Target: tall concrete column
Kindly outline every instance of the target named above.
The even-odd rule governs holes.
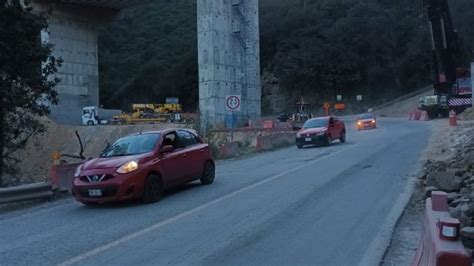
[[[261,114],[260,58],[259,37],[259,11],[258,0],[197,0],[198,34],[199,90],[200,99],[201,127],[206,130],[224,123],[226,115],[230,115],[225,109],[225,95],[241,94],[242,99],[241,111],[236,113],[239,124],[259,118]]]
[[[93,0],[58,0],[54,1],[44,0],[33,0],[31,4],[35,12],[42,12],[48,15],[49,32],[41,32],[41,41],[52,43],[54,47],[53,55],[63,59],[63,65],[58,69],[57,76],[62,81],[54,88],[58,91],[59,102],[58,106],[51,106],[51,117],[58,122],[80,124],[82,108],[86,106],[99,106],[98,33],[98,27],[115,19],[122,8],[138,5],[142,1],[132,0],[128,1],[120,0],[97,1]]]
[[[49,19],[49,41],[55,44],[54,54],[63,59],[63,63],[57,74],[61,81],[56,88],[59,93],[60,101],[58,106],[53,107],[53,112],[57,109],[65,109],[70,108],[79,109],[85,106],[99,106],[99,81],[98,58],[98,43],[97,24],[81,20],[75,20],[71,18],[55,16]]]

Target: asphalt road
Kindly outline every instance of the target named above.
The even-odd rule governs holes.
[[[427,144],[431,129],[430,123],[390,119],[379,119],[379,129],[359,132],[352,129],[353,122],[348,122],[348,142],[344,144],[335,143],[330,147],[299,149],[292,147],[242,159],[219,162],[216,181],[212,186],[201,186],[193,183],[171,192],[159,203],[148,205],[133,203],[86,207],[70,200],[0,216],[0,265],[52,265],[56,264],[107,265],[205,264],[212,265],[276,265],[350,265],[375,263],[383,253],[388,243],[391,228],[400,214],[409,195],[409,185],[417,168],[420,155]]]

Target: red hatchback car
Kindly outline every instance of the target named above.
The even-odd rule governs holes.
[[[199,180],[206,185],[213,183],[215,176],[215,164],[208,145],[194,131],[186,129],[171,129],[162,131],[138,133],[118,139],[114,144],[108,146],[101,154],[99,158],[92,159],[85,162],[77,168],[74,178],[72,192],[76,200],[87,205],[108,202],[141,199],[146,203],[157,202],[165,190],[171,187],[178,186],[195,180]]]
[[[296,135],[296,145],[298,148],[302,148],[306,145],[312,145],[321,144],[329,146],[334,140],[338,139],[342,143],[346,142],[346,132],[345,123],[337,117],[330,116],[328,117],[322,117],[311,119],[306,121],[302,128]]]

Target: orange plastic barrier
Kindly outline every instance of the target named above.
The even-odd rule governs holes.
[[[448,211],[447,196],[445,192],[433,191],[431,198],[426,199],[425,209],[424,231],[417,250],[412,262],[412,266],[466,266],[471,265],[471,259],[460,240],[460,225],[459,220],[452,218]]]

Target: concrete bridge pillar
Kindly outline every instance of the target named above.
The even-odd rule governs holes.
[[[54,56],[63,58],[63,65],[58,69],[57,76],[61,81],[56,88],[60,101],[58,106],[51,106],[51,117],[58,122],[75,124],[80,123],[81,111],[83,106],[99,106],[99,81],[98,58],[98,33],[97,29],[99,25],[109,22],[118,14],[118,9],[107,8],[59,1],[55,2],[49,1],[36,0],[31,3],[34,11],[39,12],[46,12],[48,16],[49,31],[41,33],[42,41],[54,44]]]
[[[258,119],[261,114],[260,56],[259,35],[259,9],[258,0],[197,0],[199,82],[199,86],[201,121],[201,126],[204,131],[223,124],[226,118],[230,113],[226,111],[225,102],[226,95],[241,95],[242,101],[241,111],[236,113],[240,125],[248,121]]]

